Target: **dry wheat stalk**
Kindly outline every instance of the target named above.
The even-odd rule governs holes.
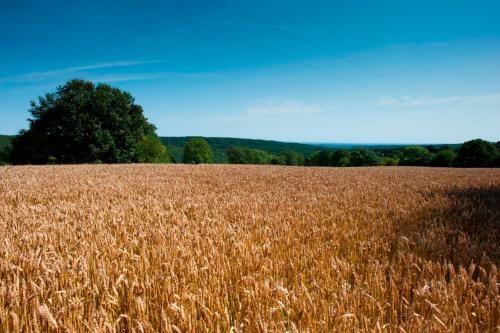
[[[82,165],[78,166],[0,167],[0,332],[41,332],[47,329],[59,331],[132,332],[230,332],[425,331],[479,332],[499,330],[500,324],[500,274],[497,268],[500,262],[500,170],[486,169],[380,168],[318,168],[212,165]]]

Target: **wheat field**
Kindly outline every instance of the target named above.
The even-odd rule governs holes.
[[[318,168],[212,165],[83,165],[75,166],[1,167],[0,173],[0,332],[347,332],[353,331],[422,332],[500,332],[500,273],[496,268],[500,262],[500,170],[416,168]]]

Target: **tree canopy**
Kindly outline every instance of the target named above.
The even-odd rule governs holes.
[[[210,146],[206,140],[202,138],[193,138],[188,140],[184,146],[183,155],[183,162],[186,163],[196,164],[205,163],[212,163],[212,151]]]
[[[496,147],[491,143],[481,139],[474,139],[476,140],[467,141],[459,148],[458,153],[456,160],[457,165],[461,167],[490,167],[494,166],[497,155]]]
[[[228,162],[234,164],[271,164],[274,156],[264,151],[256,149],[252,149],[244,147],[231,147],[226,150],[228,158]]]
[[[403,149],[402,154],[400,161],[400,165],[410,165],[423,166],[429,164],[432,158],[432,156],[427,148],[419,146],[408,146]]]
[[[452,167],[457,156],[456,152],[450,149],[443,149],[436,153],[436,154],[432,160],[431,164],[434,166],[443,167]]]
[[[91,81],[77,80],[71,80],[64,85],[58,87],[54,93],[49,93],[35,101],[31,103],[29,126],[28,130],[21,130],[18,136],[12,141],[11,161],[16,164],[43,164],[51,162],[56,163],[92,163],[96,162],[111,163],[117,163],[140,162],[139,146],[144,143],[144,137],[151,138],[156,137],[154,125],[148,122],[143,113],[141,106],[135,104],[134,99],[130,94],[105,84],[94,85]],[[149,159],[144,156],[144,149],[142,159]]]

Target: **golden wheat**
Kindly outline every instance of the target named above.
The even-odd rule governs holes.
[[[77,166],[1,167],[0,175],[0,332],[7,332],[283,332],[380,331],[403,332],[440,331],[473,332],[500,331],[499,263],[500,259],[500,170],[412,168],[310,168],[259,166],[184,165],[87,165]]]

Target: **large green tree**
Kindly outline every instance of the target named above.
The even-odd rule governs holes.
[[[22,130],[12,143],[12,161],[17,164],[44,164],[49,162],[64,163],[92,163],[96,162],[111,163],[139,162],[139,156],[138,147],[144,138],[156,136],[154,126],[148,122],[143,113],[143,109],[134,102],[134,98],[128,93],[104,84],[96,85],[89,81],[79,80],[72,80],[57,88],[55,92],[46,94],[31,103],[29,126],[28,130]]]
[[[458,151],[458,154],[456,160],[456,164],[461,167],[490,167],[494,166],[497,155],[495,146],[491,143],[481,139],[477,139],[469,141],[462,144]]]
[[[196,164],[205,163],[212,163],[212,151],[210,146],[206,140],[202,138],[192,138],[185,143],[183,154],[183,162],[186,163]]]

